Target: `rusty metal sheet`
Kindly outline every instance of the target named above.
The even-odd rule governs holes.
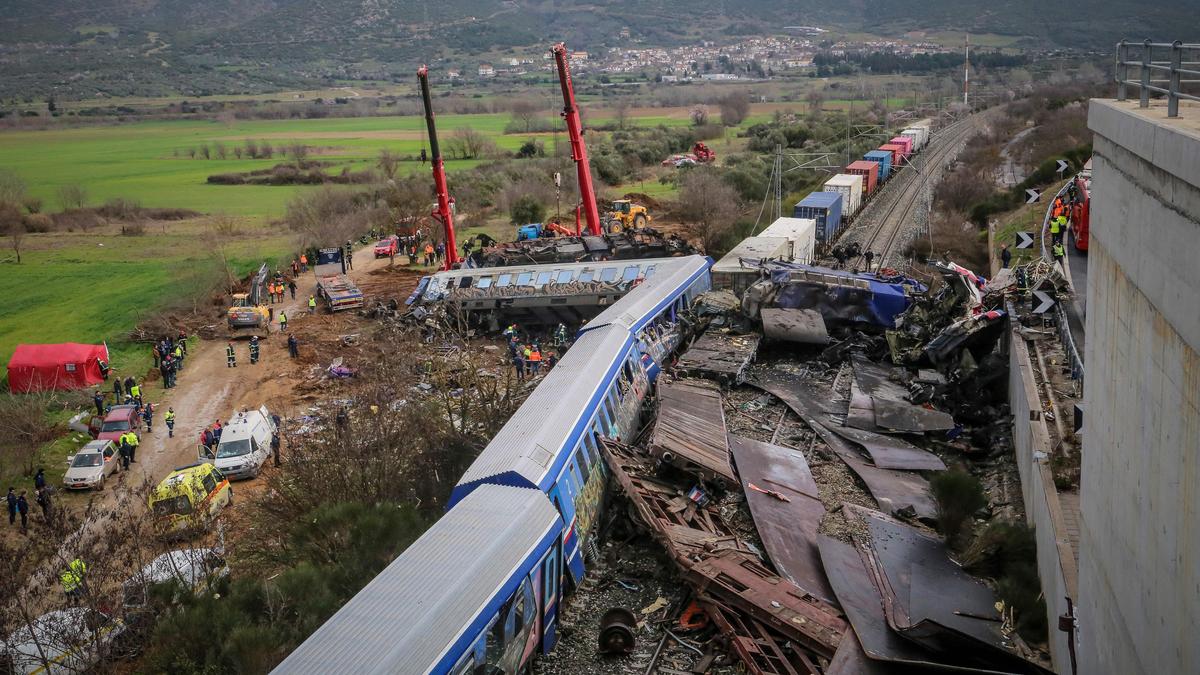
[[[867,570],[881,596],[887,624],[901,636],[937,654],[960,660],[965,664],[1012,673],[1044,674],[1050,671],[1023,658],[1013,651],[1013,640],[1000,630],[1001,617],[995,606],[995,597],[990,588],[965,572],[950,559],[942,542],[875,511],[847,505],[847,516],[860,518],[867,526],[867,536],[856,540]]]
[[[826,669],[823,675],[901,675],[906,671],[886,662],[871,660],[864,652],[854,631],[846,631],[842,641]]]
[[[678,359],[675,368],[677,372],[715,379],[730,384],[739,384],[744,381],[750,364],[755,357],[761,338],[759,334],[743,335],[733,335],[711,332],[706,332],[689,347]]]
[[[851,390],[851,400],[846,425],[870,431],[881,430],[920,433],[928,431],[947,430],[954,427],[953,417],[947,413],[912,404],[907,401],[908,392],[904,387],[891,380],[892,369],[872,362],[863,355],[856,352],[852,357],[854,380]]]
[[[808,593],[764,567],[754,556],[734,551],[724,551],[695,563],[685,575],[699,593],[718,599],[724,604],[767,626],[826,658],[831,658],[847,626],[839,611],[831,605]]]
[[[917,473],[880,468],[870,464],[846,441],[828,429],[827,422],[816,416],[824,407],[801,389],[803,383],[799,378],[774,374],[750,381],[749,383],[777,397],[802,418],[849,467],[863,480],[872,496],[883,508],[893,513],[911,508],[918,518],[930,522],[936,521],[936,507],[930,495],[928,482]]]
[[[823,570],[816,544],[817,532],[826,510],[818,497],[817,486],[804,457],[800,451],[730,434],[729,439],[737,469],[756,528],[771,561],[779,572],[802,589],[828,602],[837,603]]]
[[[937,455],[917,447],[900,438],[849,427],[836,426],[831,424],[829,429],[843,438],[862,446],[870,456],[875,466],[888,469],[942,471],[946,469],[945,464]]]
[[[658,387],[659,411],[649,447],[651,455],[723,488],[736,483],[729,457],[728,437],[720,391],[709,383],[701,381],[675,380],[660,382]]]
[[[769,339],[798,343],[824,345],[829,342],[829,334],[823,317],[819,311],[804,309],[762,308],[761,313],[764,335]]]
[[[870,663],[885,662],[908,665],[926,671],[978,673],[1001,675],[1007,671],[960,666],[961,659],[952,655],[936,656],[893,631],[887,623],[880,594],[855,547],[824,535],[818,541],[822,561],[838,599],[853,630],[847,632],[847,638],[855,636],[855,647]],[[860,672],[846,669],[846,673]]]

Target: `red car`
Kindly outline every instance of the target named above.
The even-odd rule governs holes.
[[[374,258],[389,257],[399,253],[399,239],[395,234],[389,237],[378,241],[374,247]]]
[[[139,429],[141,420],[137,413],[135,406],[130,405],[113,406],[105,416],[97,436],[97,440],[111,440],[115,442],[124,434],[131,430]]]

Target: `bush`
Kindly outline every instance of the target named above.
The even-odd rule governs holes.
[[[128,220],[137,217],[141,208],[140,204],[136,201],[123,198],[113,198],[97,209],[97,213],[102,217],[120,220]]]
[[[930,481],[930,489],[937,505],[938,517],[938,530],[945,538],[948,545],[955,547],[959,542],[965,526],[973,517],[976,512],[988,504],[979,480],[962,468],[954,468],[937,474]]]
[[[54,229],[54,220],[46,214],[35,213],[23,216],[22,220],[25,231],[29,233],[47,233]]]
[[[143,236],[145,233],[145,227],[144,223],[138,222],[121,225],[120,235],[124,236]]]
[[[543,204],[534,197],[530,195],[524,195],[515,200],[510,209],[510,217],[511,223],[518,226],[530,223],[542,223],[545,215],[545,208]]]
[[[974,540],[962,556],[964,568],[974,574],[991,577],[996,580],[997,593],[1014,612],[1018,632],[1027,640],[1034,643],[1044,642],[1047,638],[1047,618],[1037,566],[1036,540],[1034,531],[1023,523],[990,522],[977,533]]]

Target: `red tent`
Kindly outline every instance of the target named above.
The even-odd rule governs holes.
[[[102,368],[108,368],[108,351],[106,345],[93,345],[74,343],[57,344],[18,345],[7,366],[9,385],[11,392],[25,393],[34,391],[78,389],[102,382],[104,378]]]

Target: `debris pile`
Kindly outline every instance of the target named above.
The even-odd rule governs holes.
[[[642,228],[638,230],[595,236],[551,237],[495,244],[471,255],[471,265],[477,267],[496,267],[531,264],[672,257],[695,254],[696,250],[685,240],[673,234],[668,235],[651,228]]]

